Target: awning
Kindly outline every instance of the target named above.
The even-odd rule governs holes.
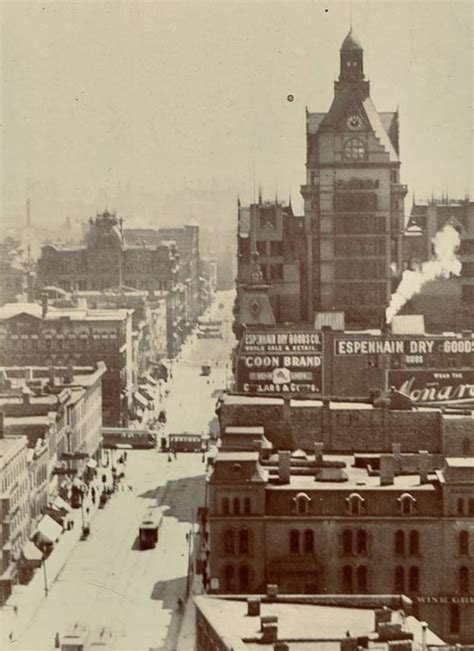
[[[89,460],[86,465],[87,465],[88,468],[95,469],[97,466],[98,465],[96,460],[94,459],[89,459]]]
[[[52,518],[48,515],[45,515],[39,523],[37,529],[37,531],[42,537],[51,542],[54,542],[58,539],[62,532],[62,527]]]
[[[63,510],[67,512],[71,512],[73,510],[72,509],[68,503],[59,496],[57,496],[54,501],[53,503],[53,507],[59,509],[59,510]]]
[[[43,554],[36,546],[32,541],[27,541],[22,549],[22,554],[25,559],[31,561],[41,561],[43,558]]]
[[[149,375],[147,375],[146,378],[148,383],[152,386],[157,386],[158,384],[156,380],[154,379]]]
[[[134,399],[138,404],[141,407],[146,409],[148,406],[148,401],[140,392],[136,391],[134,393]]]
[[[148,401],[153,401],[154,399],[152,395],[153,394],[150,394],[146,387],[142,385],[139,386],[139,391],[147,400]]]
[[[76,477],[71,484],[75,487],[81,490],[85,490],[87,488],[86,484]]]

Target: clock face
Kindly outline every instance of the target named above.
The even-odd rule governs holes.
[[[362,119],[357,115],[351,115],[347,120],[347,125],[349,129],[353,131],[360,130],[362,126]]]

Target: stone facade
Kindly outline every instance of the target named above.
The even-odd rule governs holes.
[[[126,424],[133,397],[132,321],[131,312],[125,309],[113,310],[90,310],[82,308],[57,309],[48,306],[44,299],[43,306],[31,303],[8,304],[0,308],[0,365],[11,366],[36,366],[59,367],[92,365],[103,361],[107,369],[103,379],[103,406],[104,424],[115,426]]]
[[[403,455],[397,447],[391,455],[324,456],[320,445],[312,455],[280,453],[267,460],[259,459],[259,452],[219,452],[208,480],[208,521],[210,540],[209,574],[211,591],[225,593],[262,593],[267,584],[277,584],[279,593],[334,594],[405,594],[413,600],[416,615],[427,621],[436,634],[451,642],[472,643],[474,639],[474,602],[472,589],[474,578],[474,487],[473,458],[441,458],[422,451],[416,455]]]

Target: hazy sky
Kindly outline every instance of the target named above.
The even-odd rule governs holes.
[[[93,204],[102,187],[114,194],[118,184],[130,184],[131,193],[147,195],[143,210],[150,210],[166,194],[184,184],[238,188],[244,201],[252,200],[254,175],[268,197],[277,190],[285,199],[291,189],[295,206],[301,207],[299,188],[305,177],[305,104],[312,111],[327,111],[333,95],[333,83],[339,67],[339,47],[349,28],[348,2],[296,2],[283,2],[13,2],[2,2],[2,215],[22,212],[28,191],[38,199],[51,198],[66,214],[70,203],[82,200]],[[462,197],[472,184],[472,2],[442,0],[383,2],[372,0],[352,1],[353,26],[365,48],[365,70],[371,81],[371,93],[378,111],[400,108],[402,179],[418,197],[445,192]]]

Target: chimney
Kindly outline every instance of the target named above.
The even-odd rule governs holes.
[[[267,596],[271,599],[276,599],[278,594],[278,585],[276,584],[267,584],[266,588],[266,592]]]
[[[48,296],[46,293],[42,293],[41,295],[42,315],[43,319],[46,315],[48,310]]]
[[[2,411],[0,411],[0,439],[3,439],[4,437],[5,432],[4,429],[4,412]]]
[[[29,382],[33,380],[33,371],[32,367],[25,367],[24,370],[24,377],[26,382]]]
[[[263,643],[272,644],[278,641],[278,619],[276,615],[267,615],[261,617],[261,627],[262,635],[261,642]]]
[[[259,597],[248,597],[247,600],[247,615],[250,616],[259,616],[260,614],[260,607],[261,603]]]
[[[286,642],[278,641],[274,643],[273,650],[276,651],[289,651],[290,649],[290,647],[288,643]]]
[[[48,370],[49,385],[51,386],[55,386],[55,368],[53,367],[49,367]]]
[[[419,468],[420,484],[424,484],[428,483],[428,475],[430,463],[430,456],[428,451],[424,450],[419,451]]]
[[[278,464],[279,482],[282,484],[290,484],[291,464],[291,456],[289,451],[278,451]]]
[[[322,465],[323,461],[323,455],[324,443],[322,442],[315,442],[314,445],[315,461],[315,465],[320,466]]]
[[[374,614],[375,616],[375,631],[377,632],[380,624],[390,622],[392,614],[390,609],[385,606],[375,610]]]
[[[24,405],[29,405],[30,403],[30,394],[28,390],[24,390],[22,393],[22,400]]]
[[[346,637],[341,639],[340,644],[340,651],[358,651],[358,645],[357,638],[353,637],[351,637],[348,633]]]
[[[392,485],[394,482],[394,459],[393,455],[387,454],[382,454],[380,457],[380,486]]]
[[[421,622],[422,632],[422,651],[427,651],[427,634],[428,624],[424,621]]]
[[[400,455],[401,453],[401,444],[399,443],[392,443],[392,453],[397,460]]]

